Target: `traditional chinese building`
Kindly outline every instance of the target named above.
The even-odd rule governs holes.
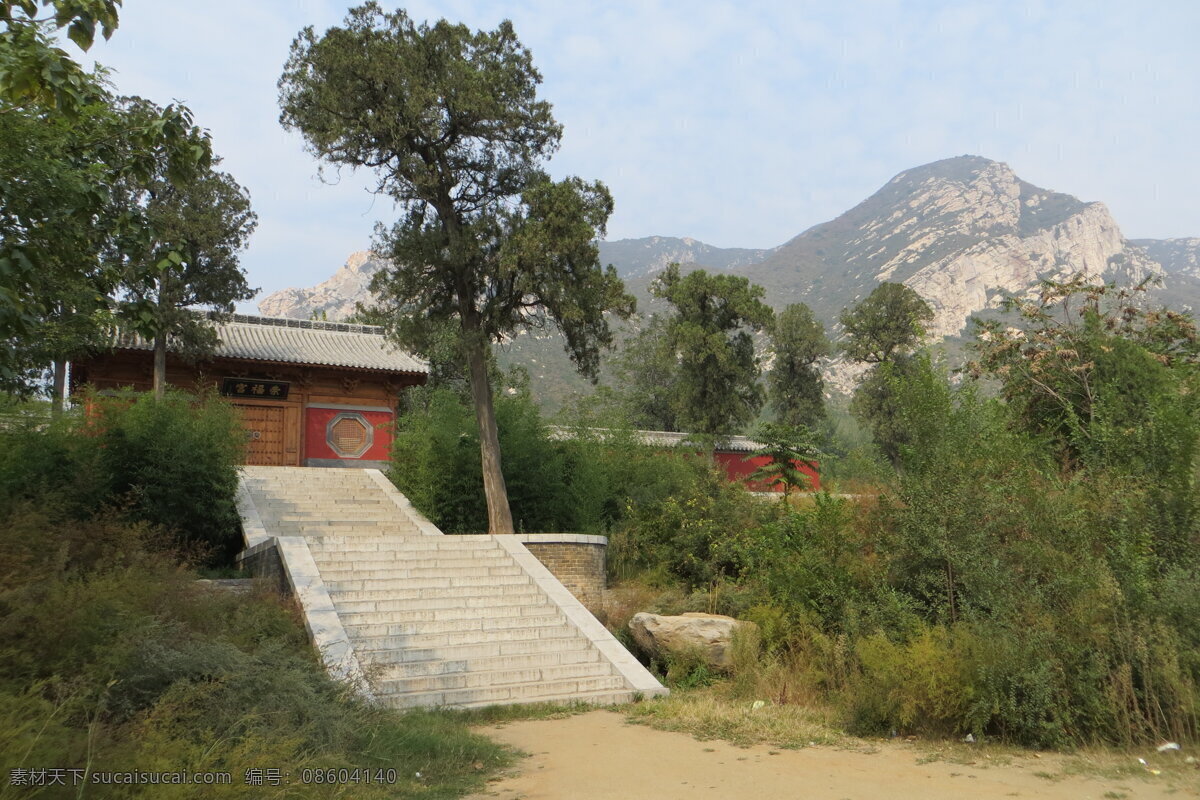
[[[257,465],[382,467],[387,462],[399,394],[408,387],[426,383],[428,366],[408,353],[396,349],[384,338],[382,327],[236,315],[228,322],[214,324],[220,342],[210,358],[194,365],[168,352],[167,383],[190,391],[217,390],[240,410],[247,432],[247,463]],[[143,391],[152,389],[153,345],[137,335],[120,334],[112,350],[72,364],[72,391],[89,384],[101,392],[128,387]]]

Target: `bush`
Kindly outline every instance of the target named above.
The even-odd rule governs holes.
[[[749,495],[742,486],[732,483],[701,456],[679,455],[656,455],[644,464],[655,468],[643,472],[649,485],[629,489],[628,505],[625,518],[610,537],[609,558],[615,569],[629,574],[653,569],[660,565],[689,590],[712,586],[722,581],[739,579],[745,568],[745,548],[740,538],[757,518],[778,513],[774,507],[782,504],[764,504]]]
[[[180,546],[212,562],[227,562],[241,545],[240,522],[236,509],[237,467],[244,453],[244,435],[233,407],[216,397],[193,397],[173,390],[161,400],[134,394],[89,398],[83,407],[52,421],[30,414],[10,421],[0,436],[0,515],[12,515],[20,506],[38,508],[42,513],[85,520],[104,508],[118,509],[127,519],[148,524],[170,539],[168,546]]]
[[[277,769],[291,773],[291,786],[254,790],[255,796],[326,797],[329,787],[299,784],[300,770],[368,767],[397,770],[397,785],[355,785],[354,797],[457,796],[509,758],[497,745],[468,732],[461,721],[430,714],[402,714],[365,706],[325,674],[292,606],[265,587],[249,597],[201,588],[171,554],[150,548],[162,541],[145,535],[154,529],[106,518],[89,522],[82,533],[74,521],[53,522],[42,514],[40,557],[12,539],[24,537],[36,516],[31,512],[15,527],[0,525],[0,641],[0,769],[54,767],[117,771],[229,771],[233,785],[205,789],[205,797],[245,796],[247,769]],[[172,789],[157,786],[99,789],[96,796],[173,797]],[[43,796],[75,796],[80,787],[68,786]],[[194,790],[178,786],[179,796],[194,796]]]
[[[389,477],[423,514],[447,533],[480,533],[488,530],[486,499],[483,490],[478,430],[474,411],[461,395],[448,389],[429,391],[426,403],[416,405],[398,419]],[[514,395],[502,394],[494,399],[502,458],[502,466],[516,530],[546,532],[575,530],[565,480],[564,458],[559,447],[551,441],[535,404],[527,392],[519,391]]]
[[[227,561],[241,548],[240,521],[236,508],[237,468],[244,456],[245,438],[239,418],[232,406],[215,396],[196,397],[172,391],[159,401],[150,396],[94,398],[92,426],[98,431],[99,462],[107,498],[126,498],[132,517],[172,531],[181,545],[210,551],[212,561]]]

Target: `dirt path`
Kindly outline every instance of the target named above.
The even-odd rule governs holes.
[[[1060,776],[1063,764],[1058,757],[1016,756],[1003,765],[984,762],[965,764],[925,760],[923,752],[907,744],[884,743],[869,753],[821,746],[792,751],[760,746],[741,748],[722,742],[696,740],[684,734],[665,732],[626,723],[622,714],[598,710],[562,719],[518,722],[480,728],[484,734],[532,755],[520,762],[512,774],[493,783],[474,800],[593,800],[745,798],[764,800],[803,798],[807,800],[988,800],[1013,797],[1082,800],[1138,800],[1200,797],[1200,791],[1187,773],[1155,778],[1129,777],[1109,779],[1076,775],[1048,778],[1034,774]]]

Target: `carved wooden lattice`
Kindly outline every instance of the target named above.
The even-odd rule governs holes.
[[[358,419],[354,417],[341,417],[331,427],[329,433],[329,444],[339,455],[348,456],[356,456],[366,449],[369,433],[365,425]]]

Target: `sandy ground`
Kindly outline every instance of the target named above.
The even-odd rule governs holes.
[[[1200,783],[1188,772],[1152,777],[1105,778],[1085,775],[1060,775],[1065,762],[1057,756],[1014,755],[1002,765],[983,760],[970,764],[933,760],[917,745],[887,742],[868,745],[874,753],[820,746],[791,751],[761,746],[741,748],[719,741],[698,741],[685,734],[665,732],[626,723],[622,715],[609,711],[597,711],[561,719],[516,722],[479,728],[480,733],[530,754],[510,774],[490,783],[487,791],[471,800],[590,800],[748,798],[763,800],[802,798],[806,800],[941,800],[1019,798],[1134,800],[1200,797]],[[1038,777],[1037,771],[1054,777]]]

